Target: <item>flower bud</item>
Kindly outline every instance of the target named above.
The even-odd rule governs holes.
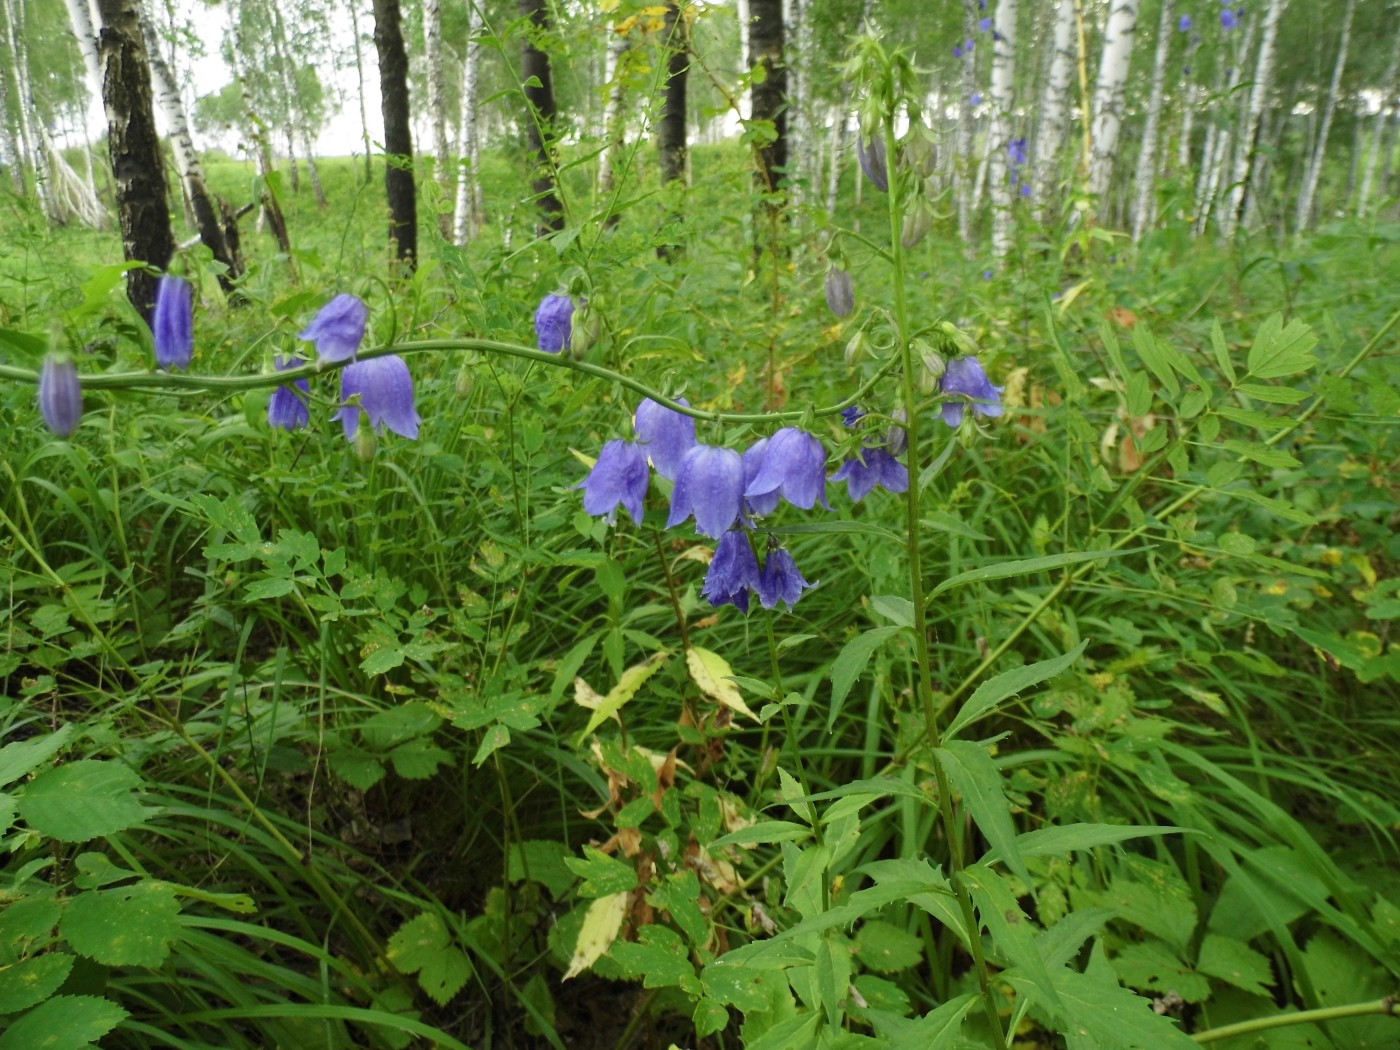
[[[825,295],[828,306],[834,315],[841,319],[850,315],[854,309],[854,285],[852,275],[846,270],[833,266],[827,270],[825,281]]]
[[[980,348],[976,342],[970,335],[948,321],[944,321],[939,324],[939,329],[957,351],[959,356],[977,356],[980,352]]]
[[[868,141],[863,134],[857,138],[857,155],[861,168],[877,189],[883,192],[888,190],[888,172],[884,140],[878,135],[871,137]]]
[[[474,390],[475,382],[474,370],[476,362],[469,360],[463,362],[457,374],[454,384],[454,391],[457,397],[464,400],[470,397]]]
[[[596,343],[601,330],[601,319],[596,311],[589,304],[588,299],[581,299],[578,307],[573,313],[570,324],[570,338],[566,344],[572,358],[579,359]]]
[[[906,410],[901,406],[891,411],[890,415],[894,422],[888,429],[886,443],[891,455],[899,456],[907,449],[908,437],[906,425],[908,417]]]
[[[867,355],[869,339],[863,330],[858,330],[852,336],[846,345],[844,353],[846,366],[855,367]]]
[[[909,249],[914,247],[923,240],[931,228],[934,216],[931,205],[924,198],[915,198],[904,218],[901,233],[901,243],[904,248]]]
[[[935,388],[946,370],[946,363],[943,357],[925,340],[917,337],[912,344],[912,348],[919,357],[924,367],[920,375],[920,387],[926,393],[931,393]]]
[[[929,136],[927,130],[917,126],[911,130],[904,143],[900,158],[901,162],[921,178],[928,178],[936,172],[937,155],[936,148]]]
[[[377,435],[375,427],[366,425],[357,428],[354,439],[354,448],[356,456],[361,462],[368,464],[372,462],[377,452]]]

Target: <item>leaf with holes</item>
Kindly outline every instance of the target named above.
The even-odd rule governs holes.
[[[179,919],[180,905],[173,886],[162,881],[148,880],[127,886],[82,892],[69,901],[60,924],[60,931],[76,951],[106,965],[160,966],[169,954],[169,942],[180,935]]]

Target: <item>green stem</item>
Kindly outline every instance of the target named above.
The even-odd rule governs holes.
[[[1389,996],[1383,999],[1258,1018],[1206,1030],[1190,1036],[1193,1041],[1202,1044],[1295,1024],[1320,1023],[1376,1014],[1394,1017],[1400,1015],[1397,1007],[1400,1003],[1396,996]]]

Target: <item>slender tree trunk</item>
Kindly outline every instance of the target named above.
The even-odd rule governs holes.
[[[1145,230],[1154,223],[1156,215],[1155,186],[1157,163],[1157,149],[1166,74],[1173,31],[1173,0],[1162,0],[1152,82],[1148,108],[1135,177],[1136,195],[1132,216],[1132,235],[1134,243],[1140,240]]]
[[[764,136],[758,151],[757,185],[763,193],[776,194],[788,166],[788,126],[786,109],[788,98],[788,77],[784,54],[784,30],[781,0],[748,0],[751,19],[749,41],[751,74],[763,65],[765,73],[754,75],[751,90],[751,122],[771,125],[771,136]],[[779,207],[774,201],[772,207]]]
[[[975,209],[974,169],[975,125],[972,98],[977,88],[975,53],[965,52],[962,57],[957,140],[957,162],[954,169],[954,184],[958,205],[959,231],[965,250],[972,252],[972,226]],[[963,23],[964,41],[974,39],[977,23],[977,5],[975,0],[963,0]]]
[[[811,0],[789,0],[784,26],[793,44],[788,49],[787,67],[789,96],[787,129],[790,166],[788,190],[793,206],[799,207],[808,199],[814,180],[812,156],[816,141],[816,131],[813,119],[811,76],[813,67],[812,54]]]
[[[274,163],[267,137],[267,126],[256,110],[244,57],[248,53],[242,28],[242,0],[230,0],[227,8],[234,76],[239,84],[244,105],[245,132],[253,143],[255,156],[261,183],[260,195],[261,213],[260,220],[270,227],[282,253],[289,261],[295,278],[295,259],[284,215],[274,188]],[[225,238],[227,243],[229,223],[225,222]]]
[[[5,32],[10,54],[8,65],[13,81],[11,86],[16,110],[20,144],[23,152],[16,159],[16,166],[22,171],[25,166],[31,167],[35,177],[34,189],[46,218],[55,219],[48,178],[48,158],[43,139],[37,132],[31,119],[35,109],[32,80],[29,67],[24,26],[25,11],[21,0],[5,0]]]
[[[27,152],[19,134],[18,122],[9,120],[7,115],[11,112],[10,99],[13,93],[18,97],[15,89],[12,85],[9,66],[0,70],[0,132],[4,137],[5,152],[12,188],[17,197],[25,197],[27,193],[25,170]]]
[[[1376,169],[1384,148],[1386,127],[1389,116],[1389,108],[1397,94],[1397,80],[1400,76],[1400,31],[1397,31],[1389,64],[1381,83],[1380,103],[1373,124],[1371,144],[1367,154],[1360,186],[1356,215],[1363,218],[1369,215],[1370,198],[1375,180]]]
[[[1052,42],[1053,54],[1041,104],[1032,164],[1035,192],[1037,221],[1043,224],[1049,215],[1050,205],[1060,197],[1058,158],[1065,132],[1069,89],[1075,58],[1075,0],[1060,0],[1055,15]]]
[[[285,100],[284,134],[290,168],[290,182],[293,192],[300,192],[300,169],[298,161],[298,151],[306,140],[307,121],[301,103],[300,90],[293,73],[294,62],[279,2],[268,4],[272,43],[278,78]],[[311,159],[307,151],[308,164]]]
[[[992,251],[995,258],[1003,259],[1012,248],[1012,205],[1015,199],[1009,180],[1008,152],[1012,135],[1011,117],[1015,103],[1015,84],[1017,9],[1016,0],[999,0],[996,6],[992,38],[993,56],[990,98],[992,110],[992,120],[988,152],[991,202],[993,209]]]
[[[451,162],[447,126],[446,84],[442,40],[442,0],[424,0],[424,26],[427,74],[428,109],[432,133],[434,162],[433,177],[445,194],[449,185],[449,174]],[[450,234],[451,216],[441,210],[438,215],[439,229],[443,236]]]
[[[152,107],[150,75],[135,0],[97,0],[101,24],[100,45],[104,75],[103,97],[108,119],[109,142],[125,257],[165,271],[176,249],[168,210],[162,157]],[[154,305],[155,279],[145,268],[135,268],[127,273],[129,300],[147,318]]]
[[[1356,0],[1347,0],[1343,20],[1337,57],[1315,145],[1312,151],[1311,158],[1300,192],[1294,231],[1301,234],[1312,221],[1315,199],[1323,165],[1327,144],[1341,86],[1341,82],[1347,59]]]
[[[359,25],[357,10],[359,0],[351,0],[347,5],[351,19],[353,48],[358,87],[358,102],[363,145],[365,150],[364,173],[364,184],[371,183],[373,176],[373,141],[370,133],[367,100],[369,96],[363,52],[363,40]]]
[[[381,97],[386,153],[386,193],[390,214],[389,234],[396,246],[397,258],[411,269],[416,264],[417,244],[416,203],[408,80],[408,61],[402,35],[399,0],[372,0],[375,25],[374,37],[379,60]]]
[[[604,112],[603,129],[604,143],[600,156],[598,183],[599,199],[610,197],[616,189],[616,173],[619,155],[624,143],[626,88],[628,58],[631,45],[626,34],[613,32],[609,38],[605,59],[604,83],[608,86],[608,97]],[[609,214],[608,224],[615,224],[621,216]]]
[[[1101,211],[1105,209],[1107,195],[1113,174],[1123,114],[1123,104],[1136,26],[1137,0],[1113,0],[1105,30],[1102,56],[1094,100],[1092,137],[1093,141],[1089,180],[1089,192],[1099,198]]]
[[[475,234],[480,213],[479,198],[479,110],[477,102],[481,49],[479,35],[482,24],[481,12],[476,0],[468,0],[468,27],[466,53],[464,61],[459,115],[457,188],[454,213],[453,242],[464,248]]]
[[[668,71],[658,132],[660,163],[663,184],[677,184],[680,189],[686,185],[688,161],[687,130],[687,85],[689,62],[687,22],[676,0],[668,2],[663,35]],[[679,245],[663,244],[658,246],[658,255],[664,259],[671,259],[679,252]],[[683,210],[677,206],[670,212],[670,220],[677,225],[684,220]],[[678,204],[680,199],[679,195],[671,198],[672,204]]]
[[[529,144],[534,161],[533,187],[535,199],[541,211],[540,236],[565,229],[564,205],[558,194],[556,167],[553,151],[554,128],[557,113],[549,55],[537,45],[538,36],[549,29],[548,0],[520,0],[520,10],[531,26],[524,43],[522,67],[525,97],[528,109],[526,127]]]
[[[1255,145],[1268,97],[1272,90],[1278,28],[1287,0],[1269,0],[1264,23],[1245,122],[1240,131],[1227,206],[1222,216],[1221,231],[1226,238],[1233,237],[1245,215],[1254,172]]]

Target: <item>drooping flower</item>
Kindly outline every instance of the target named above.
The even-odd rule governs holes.
[[[978,27],[979,31],[986,32],[992,29],[993,19],[989,17],[984,17],[978,20]]]
[[[973,107],[979,106],[983,100],[983,95],[979,92],[974,92],[970,98],[970,102]]]
[[[413,381],[406,362],[398,355],[387,355],[351,364],[343,369],[341,375],[341,398],[343,405],[334,418],[342,421],[347,439],[354,440],[358,429],[361,409],[368,414],[370,426],[376,430],[388,429],[410,439],[417,439],[421,419],[415,408]]]
[[[854,309],[854,282],[851,274],[844,269],[832,265],[826,273],[824,290],[827,304],[834,315],[840,318],[844,318],[850,315]]]
[[[963,56],[963,49],[961,45],[955,45],[953,49],[953,56],[957,59],[961,59]]]
[[[893,493],[902,493],[908,489],[909,477],[907,468],[884,447],[866,447],[858,455],[848,458],[843,465],[831,478],[832,482],[847,481],[849,497],[854,502],[858,502],[877,486],[881,486]]]
[[[305,398],[309,393],[309,384],[306,378],[296,380],[292,386],[280,385],[273,392],[268,404],[268,422],[273,427],[291,431],[305,428],[309,424],[310,414]],[[282,371],[297,368],[305,363],[301,358],[277,355],[274,362],[276,369]]]
[[[876,188],[883,192],[888,190],[888,173],[885,144],[882,138],[876,134],[868,140],[862,135],[857,138],[857,155],[860,166]]]
[[[76,364],[67,354],[50,354],[45,357],[41,368],[38,389],[38,399],[41,413],[49,429],[57,436],[66,438],[76,430],[82,415],[82,392]]]
[[[605,444],[588,476],[574,488],[584,488],[584,508],[590,515],[603,516],[609,525],[615,524],[618,506],[624,507],[637,525],[641,523],[644,512],[644,502],[649,480],[649,471],[646,454],[637,443],[614,439]]]
[[[159,278],[152,321],[157,366],[168,370],[173,368],[186,369],[190,364],[193,348],[192,307],[192,287],[182,278],[166,275]]]
[[[299,339],[315,343],[319,360],[329,362],[337,362],[354,359],[365,336],[369,308],[361,299],[348,293],[340,293],[322,308],[309,326],[300,333]]]
[[[1188,14],[1184,14],[1179,17],[1178,27],[1180,32],[1188,32],[1191,30],[1193,23],[1192,17]]]
[[[693,515],[698,533],[719,540],[741,517],[744,493],[744,467],[740,455],[732,450],[716,446],[698,444],[684,456],[678,469],[667,528],[680,524]]]
[[[743,530],[731,529],[720,538],[706,576],[702,594],[715,607],[730,603],[743,612],[748,612],[750,590],[758,588],[760,581],[760,570],[749,536]]]
[[[766,437],[759,439],[744,452],[742,458],[744,472],[745,506],[751,515],[761,517],[773,513],[776,509],[780,500],[780,495],[776,490],[760,495],[749,495],[747,491],[749,486],[757,476],[761,468],[770,440]]]
[[[941,389],[944,395],[962,395],[973,400],[972,407],[975,415],[993,417],[1003,415],[1000,397],[1003,388],[993,386],[976,356],[969,355],[953,359],[948,362],[941,381]],[[960,400],[944,400],[941,411],[943,420],[948,426],[956,428],[961,425],[964,417],[964,402]]]
[[[675,481],[684,455],[697,445],[694,418],[675,411],[647,398],[639,404],[634,419],[636,438],[643,446],[657,472],[663,477]],[[675,398],[677,403],[690,408],[690,403],[684,398]]]
[[[575,306],[573,299],[567,295],[551,294],[545,296],[536,311],[535,326],[539,349],[552,353],[558,353],[570,348],[572,339],[572,322]]]
[[[825,495],[825,475],[826,452],[816,437],[797,428],[782,428],[771,437],[761,455],[756,475],[745,484],[744,495],[751,499],[775,493],[790,503],[803,509],[811,509],[817,501],[829,509]]]
[[[865,410],[858,405],[852,405],[840,411],[845,426],[850,427],[854,427],[866,414]]]
[[[1018,167],[1027,163],[1028,159],[1027,141],[1025,137],[1018,137],[1011,140],[1008,145],[1008,155],[1012,165]]]
[[[790,552],[783,547],[769,551],[757,583],[756,589],[763,607],[767,609],[774,609],[781,600],[791,609],[800,598],[804,590],[812,586],[800,573]]]
[[[1225,8],[1220,13],[1220,21],[1222,28],[1228,31],[1237,28],[1239,19],[1237,12],[1230,8]]]

